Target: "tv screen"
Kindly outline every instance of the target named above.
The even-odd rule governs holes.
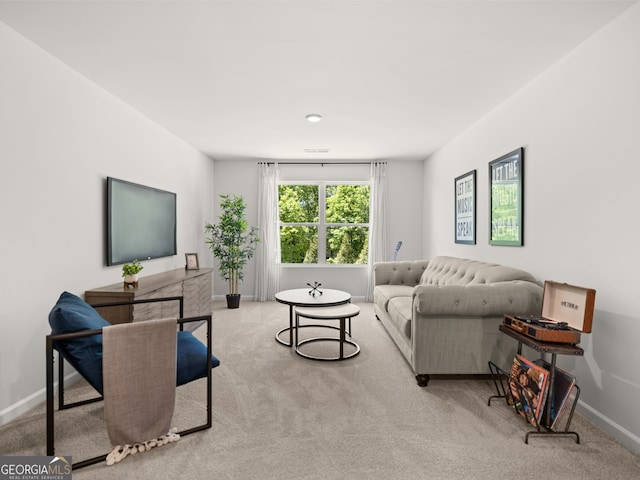
[[[107,177],[107,265],[113,265],[127,263],[135,259],[144,260],[175,255],[177,254],[176,239],[176,194],[166,191],[110,177]]]

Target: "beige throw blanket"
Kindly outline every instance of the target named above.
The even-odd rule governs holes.
[[[171,428],[175,402],[176,376],[176,319],[165,319],[114,325],[103,329],[103,371],[105,420],[109,437],[114,448],[107,458],[107,464],[112,464],[121,460],[128,455],[180,439]]]

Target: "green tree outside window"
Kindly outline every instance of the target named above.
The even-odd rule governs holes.
[[[366,264],[368,256],[369,206],[369,185],[355,184],[320,184],[297,185],[283,184],[279,186],[279,195],[281,255],[282,263],[300,263],[313,264],[317,263],[338,264]],[[322,262],[318,262],[321,250],[324,256]]]

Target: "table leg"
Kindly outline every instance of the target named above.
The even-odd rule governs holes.
[[[289,306],[289,326],[287,329],[286,327],[278,331],[275,336],[276,341],[284,346],[293,347],[294,343],[293,332],[294,328],[294,310],[295,306],[291,303]],[[288,343],[285,339],[279,338],[288,330],[289,335],[289,339]]]
[[[340,321],[340,340],[339,355],[339,359],[343,359],[344,357],[344,353],[345,331],[345,318],[341,318]]]
[[[552,357],[551,364],[549,379],[548,380],[549,384],[546,401],[549,406],[546,413],[545,424],[544,426],[550,428],[551,426],[551,412],[552,408],[553,394],[555,382],[555,377],[556,357],[556,353],[552,353],[551,356]]]
[[[295,319],[295,348],[297,352],[298,347],[299,337],[298,333],[299,323],[299,317],[296,312]]]
[[[290,305],[289,320],[289,337],[290,335],[289,346],[292,347],[293,345],[293,321],[294,309],[294,305]],[[297,337],[297,333],[296,331],[296,335]]]

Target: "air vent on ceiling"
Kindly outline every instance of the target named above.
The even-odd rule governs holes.
[[[328,148],[306,148],[304,149],[305,153],[327,153],[331,150]]]

